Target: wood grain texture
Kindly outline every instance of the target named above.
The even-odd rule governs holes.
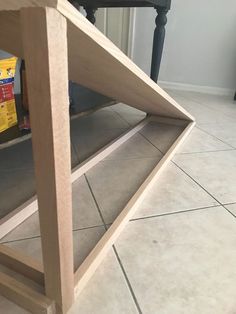
[[[43,286],[44,286],[44,276],[43,269],[42,265],[31,257],[23,254],[19,251],[2,244],[0,244],[0,258],[1,264],[13,270],[34,281]]]
[[[135,134],[149,122],[153,118],[150,117],[143,120],[134,127],[129,130],[102,148],[83,162],[77,166],[72,170],[71,179],[72,184],[75,181],[95,165],[106,157]],[[38,210],[38,205],[37,198],[38,197],[34,196],[11,212],[10,214],[5,216],[4,218],[0,219],[0,239],[4,237],[21,223],[28,218]]]
[[[58,313],[66,313],[74,301],[73,282],[73,251],[72,228],[72,200],[71,177],[70,144],[69,121],[68,78],[67,34],[66,19],[53,8],[23,8],[21,12],[23,43],[27,74],[27,81],[29,98],[34,162],[35,166],[36,186],[38,200],[40,227],[41,235],[46,295],[51,299],[56,301]]]
[[[10,0],[4,1],[6,0],[1,0],[0,3],[0,10],[20,10],[21,8],[28,7],[51,7],[56,8],[58,4],[58,0]]]
[[[69,69],[69,76],[71,80],[117,100],[144,111],[148,113],[193,121],[193,117],[182,108],[164,91],[155,83],[107,38],[95,27],[66,0],[50,1],[37,1],[24,0],[22,6],[31,5],[42,5],[46,3],[57,8],[60,13],[65,16],[68,22],[68,37]],[[3,49],[6,45],[10,52],[17,49],[14,43],[9,40],[4,39],[1,44]],[[19,9],[19,1],[11,0],[11,8]],[[22,51],[19,46],[19,51],[17,55],[22,56]],[[14,36],[16,31],[14,25]],[[13,45],[11,50],[9,44]]]
[[[15,228],[24,221],[32,215],[38,210],[38,205],[37,198],[38,197],[34,196],[18,207],[10,212],[9,214],[0,219],[0,239],[1,239]]]
[[[78,269],[75,274],[75,295],[77,296],[81,292],[88,281],[94,273],[99,265],[126,225],[131,218],[134,214],[137,208],[155,182],[158,177],[164,169],[175,153],[178,148],[182,143],[188,135],[194,126],[196,122],[190,122],[187,126],[183,128],[183,132],[179,136],[167,152],[158,163],[157,165],[132,197],[125,207],[94,248]]]
[[[0,272],[0,294],[32,313],[37,314],[56,314],[55,306],[54,302],[49,299],[32,288],[9,276],[4,273]]]

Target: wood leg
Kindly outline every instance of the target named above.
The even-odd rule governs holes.
[[[157,82],[159,73],[162,55],[164,43],[165,35],[165,26],[167,22],[167,18],[166,15],[169,9],[165,7],[157,6],[155,8],[158,14],[155,21],[156,25],[155,32],[154,30],[153,47],[152,55],[151,70],[151,74],[150,76],[153,81]]]
[[[57,313],[66,313],[72,304],[74,299],[73,253],[72,228],[72,208],[71,175],[69,122],[68,77],[67,34],[67,23],[65,18],[52,8],[26,8],[21,10],[21,19],[23,39],[23,45],[26,65],[32,133],[33,150],[35,166],[36,184],[38,201],[44,270],[45,274],[45,286],[46,296],[56,301]]]

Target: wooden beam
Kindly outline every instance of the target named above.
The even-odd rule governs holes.
[[[71,176],[71,181],[72,183],[81,177],[85,173],[99,162],[102,160],[119,147],[140,130],[150,121],[151,117],[146,118],[140,122],[134,127],[130,129],[126,132],[111,142],[80,164],[73,169]],[[0,239],[4,237],[21,223],[31,216],[34,213],[38,210],[38,204],[36,196],[34,196],[26,202],[17,208],[0,220]]]
[[[76,181],[76,180],[88,171],[98,163],[118,148],[135,134],[139,131],[149,122],[149,118],[145,118],[139,123],[134,127],[129,130],[117,138],[112,141],[104,147],[99,150],[94,154],[86,160],[73,169],[72,176],[72,182]]]
[[[191,121],[195,119],[162,89],[118,48],[67,1],[59,0],[56,9],[68,19],[68,43],[69,65],[69,75],[71,80],[76,82],[100,93],[151,114],[183,119]],[[81,45],[84,49],[77,49]]]
[[[19,251],[2,244],[0,244],[0,260],[1,264],[13,270],[34,281],[43,286],[44,286],[44,276],[42,264],[30,257],[23,254]]]
[[[23,8],[21,12],[23,43],[27,74],[27,81],[29,98],[33,148],[40,223],[46,295],[51,299],[56,301],[57,313],[66,313],[72,304],[74,299],[73,282],[74,284],[73,269],[72,209],[71,169],[69,119],[68,78],[67,31],[66,19],[53,8]]]
[[[1,239],[10,232],[14,229],[20,224],[32,215],[38,210],[38,203],[36,195],[18,207],[2,218],[0,220],[0,239]]]
[[[9,276],[4,273],[0,272],[0,294],[2,295],[11,301],[15,303],[34,314],[56,314],[55,306],[54,302],[32,288],[23,284],[10,276]]]
[[[105,95],[151,114],[183,119],[191,121],[195,119],[152,80],[118,48],[94,26],[77,10],[66,0],[47,0],[43,1],[25,0],[20,1],[16,0],[11,0],[9,4],[1,4],[0,10],[5,8],[17,10],[21,7],[26,6],[51,6],[56,8],[68,21],[68,40],[69,62],[69,76],[71,80]],[[14,36],[11,38],[9,33],[8,45],[12,46],[11,51],[16,50],[17,46],[13,40],[18,29],[14,21]],[[82,50],[77,48],[82,46]],[[21,53],[19,48],[19,55]]]
[[[28,7],[49,7],[56,8],[59,0],[18,0],[8,0],[6,1],[1,1],[0,4],[0,10],[20,10],[21,8]]]
[[[194,126],[195,122],[190,122],[183,130],[181,134],[176,140],[172,146],[158,163],[147,178],[132,197],[125,207],[97,244],[75,273],[75,295],[77,296],[82,290],[88,281],[94,273],[98,267],[108,251],[114,243],[128,222],[134,214],[138,206],[144,198],[147,193],[153,185],[155,181],[160,174],[171,159],[178,148],[188,135]]]
[[[19,11],[0,11],[0,48],[18,57],[23,58],[23,53],[21,37],[20,28],[20,15]]]

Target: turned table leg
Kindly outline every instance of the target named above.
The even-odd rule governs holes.
[[[150,76],[153,81],[157,82],[159,73],[162,54],[164,44],[165,34],[165,26],[167,22],[167,18],[166,16],[169,9],[167,7],[157,6],[155,8],[158,14],[155,21],[156,25],[155,32],[154,30],[153,45],[152,57],[151,68],[151,74]]]
[[[86,12],[87,15],[86,16],[87,19],[94,25],[96,21],[95,14],[95,13],[97,9],[98,8],[95,8],[91,6],[85,6],[84,8]]]

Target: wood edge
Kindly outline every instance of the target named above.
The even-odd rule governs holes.
[[[74,168],[71,175],[71,179],[72,183],[75,181],[87,171],[90,169],[116,149],[136,133],[148,123],[150,118],[149,117],[142,120],[136,126],[131,128],[127,131],[106,145],[78,166]],[[1,219],[0,220],[0,239],[1,239],[32,215],[38,210],[37,196],[34,196],[23,204]]]
[[[63,1],[61,0],[48,0],[34,1],[16,0],[12,0],[8,1],[2,1],[0,4],[0,11],[18,11],[22,9],[22,8],[35,7],[50,7],[56,9],[57,9],[58,3],[59,2]]]
[[[178,121],[183,121],[187,124],[186,120],[173,119],[165,118],[166,117],[149,116],[127,131],[106,145],[93,155],[83,162],[78,166],[74,168],[72,172],[71,179],[72,183],[75,181],[87,171],[97,164],[98,162],[102,160],[126,141],[130,138],[142,128],[150,121],[156,121],[159,119],[175,123],[176,120],[178,123],[182,123]],[[23,204],[1,219],[0,220],[0,239],[1,239],[32,215],[38,210],[37,198],[35,196]]]
[[[58,0],[57,10],[67,19],[67,21],[77,28],[79,28],[82,32],[88,36],[100,46],[111,56],[121,63],[125,68],[129,67],[130,71],[141,79],[141,73],[143,77],[142,80],[147,84],[157,93],[164,99],[170,103],[173,107],[179,111],[179,119],[185,119],[191,121],[195,120],[188,112],[188,111],[179,104],[163,89],[155,82],[143,71],[126,55],[110,40],[93,25],[89,24],[88,20],[74,7],[69,3],[62,0]],[[97,35],[107,41],[111,47],[109,48],[97,40],[96,37]],[[118,59],[117,52],[118,51],[120,55]],[[89,27],[91,30],[90,34],[88,31]]]
[[[29,286],[24,284],[10,276],[0,271],[0,292],[3,296],[27,310],[33,313],[38,314],[56,314],[55,303],[49,299],[44,295],[38,292]]]
[[[182,143],[188,135],[194,126],[196,122],[190,122],[179,136],[149,175],[133,196],[119,215],[94,248],[81,265],[75,272],[75,293],[76,297],[80,293],[103,259],[105,255],[109,249],[114,243],[134,213],[137,207],[143,199],[148,191],[152,186],[157,178],[171,159],[178,148]]]
[[[135,134],[145,126],[150,120],[150,118],[149,117],[142,120],[138,124],[131,128],[127,131],[106,145],[86,160],[83,162],[77,167],[75,167],[72,173],[72,178],[71,176],[72,183],[75,181],[99,162],[105,158],[119,147]]]
[[[118,103],[117,101],[113,100],[108,103],[104,105],[99,106],[95,108],[80,112],[76,114],[72,114],[70,117],[70,121],[89,115],[99,110],[107,107],[112,106]],[[29,139],[32,137],[31,133],[30,133],[17,138],[13,139],[4,143],[1,143],[0,146],[0,150],[3,149],[16,145]]]
[[[19,251],[2,244],[0,244],[0,258],[1,264],[9,268],[14,271],[19,273],[24,276],[34,281],[43,286],[44,286],[44,275],[43,268],[42,264],[37,261],[31,257],[23,254]]]
[[[165,124],[175,125],[180,126],[184,126],[188,125],[190,121],[188,120],[178,119],[165,117],[163,116],[157,116],[153,115],[150,117],[150,121],[153,122],[157,122]]]
[[[0,220],[0,239],[1,239],[20,224],[26,219],[35,213],[38,209],[38,205],[37,201],[36,196],[34,196],[11,212]]]

